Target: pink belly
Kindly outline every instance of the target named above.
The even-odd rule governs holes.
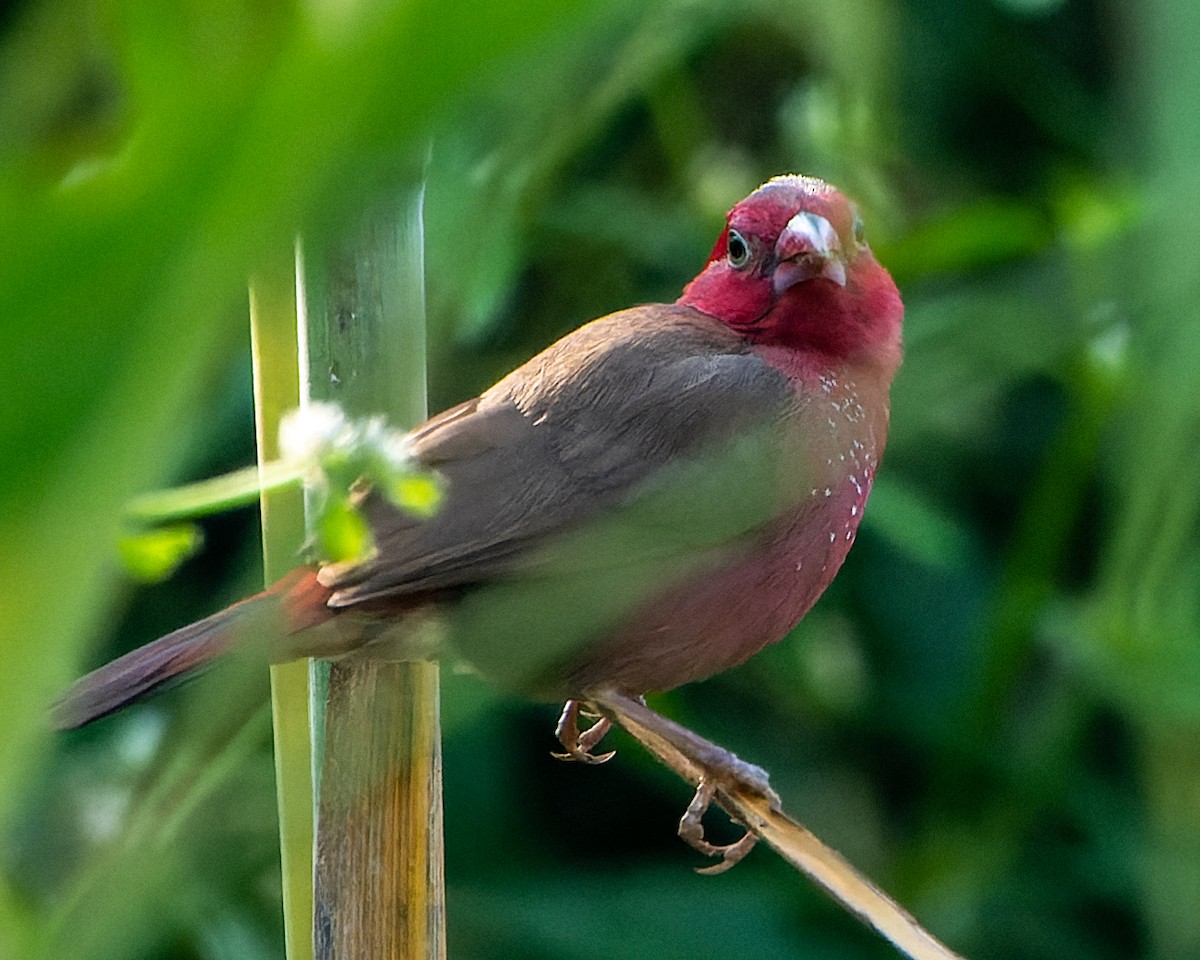
[[[870,467],[832,487],[819,488],[783,518],[778,520],[732,565],[699,574],[649,600],[569,674],[568,692],[575,694],[610,686],[631,694],[668,689],[717,673],[746,660],[765,646],[783,638],[809,610],[839,570],[854,539],[873,476]]]

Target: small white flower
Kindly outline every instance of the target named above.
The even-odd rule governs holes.
[[[279,441],[281,455],[284,460],[310,468],[316,466],[331,452],[352,443],[354,430],[343,410],[337,404],[317,402],[287,414],[280,420]]]
[[[363,453],[374,452],[381,452],[389,433],[385,420],[379,415],[360,421],[355,425],[354,446],[356,450]]]
[[[411,445],[408,434],[400,431],[388,431],[379,448],[381,456],[391,469],[398,473],[406,472],[413,469],[413,459]]]

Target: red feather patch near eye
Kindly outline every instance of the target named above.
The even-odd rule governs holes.
[[[728,243],[729,227],[727,223],[717,239],[706,263],[711,263],[725,257],[727,250]]]

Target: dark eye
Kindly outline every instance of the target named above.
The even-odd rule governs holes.
[[[853,225],[853,235],[855,243],[861,246],[866,244],[865,235],[865,227],[861,215],[855,214]]]
[[[748,244],[742,236],[736,230],[729,230],[727,252],[730,265],[737,269],[745,267],[750,260],[750,252]]]

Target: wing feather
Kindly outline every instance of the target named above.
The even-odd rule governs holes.
[[[791,398],[786,378],[750,350],[748,343],[715,320],[686,307],[646,306],[610,315],[569,334],[477,398],[443,412],[412,432],[411,438],[417,459],[444,475],[448,494],[441,510],[429,520],[415,521],[378,496],[368,494],[362,506],[376,537],[376,554],[364,563],[322,570],[321,581],[336,590],[330,605],[347,606],[469,586],[513,571],[554,534],[577,528],[614,505],[636,504],[665,472],[715,446],[782,417]]]

